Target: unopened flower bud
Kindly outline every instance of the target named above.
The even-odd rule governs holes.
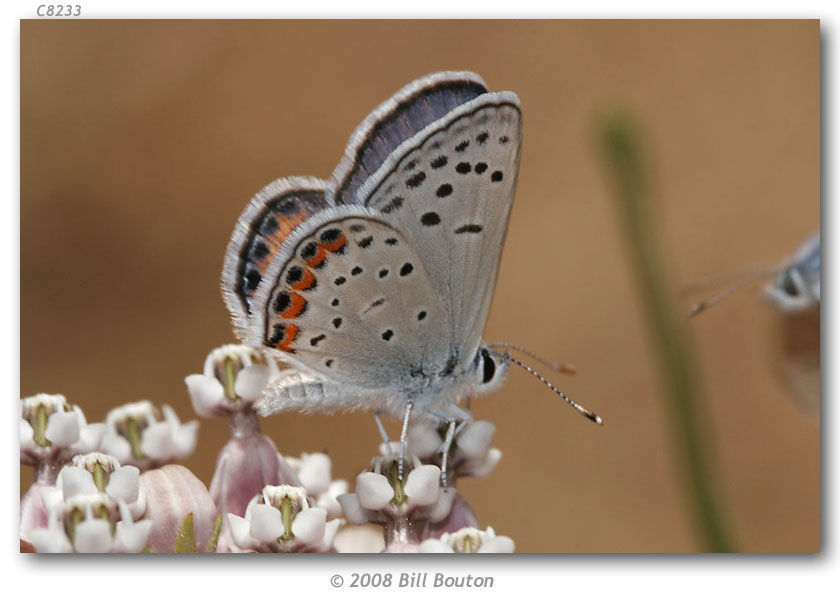
[[[175,550],[176,536],[188,516],[192,514],[196,549],[200,552],[206,550],[213,534],[217,513],[216,507],[206,487],[191,471],[180,465],[167,465],[160,468],[147,471],[140,476],[140,491],[145,495],[147,508],[144,516],[153,523],[148,542],[149,547],[155,552],[170,553]]]

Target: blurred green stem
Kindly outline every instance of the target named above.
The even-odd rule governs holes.
[[[733,552],[733,546],[721,515],[711,482],[704,441],[700,394],[694,380],[690,352],[682,331],[685,316],[677,313],[671,299],[671,291],[657,242],[651,203],[646,183],[638,133],[631,118],[625,114],[613,113],[600,123],[600,135],[607,166],[614,180],[616,204],[627,239],[629,250],[637,271],[666,391],[668,414],[681,461],[685,484],[698,528],[704,539],[705,550],[711,552]]]

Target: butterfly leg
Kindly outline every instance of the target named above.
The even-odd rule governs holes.
[[[398,470],[399,478],[402,482],[404,469],[403,465],[407,443],[407,432],[411,411],[413,407],[413,401],[409,401],[407,405],[402,429],[400,437],[400,452]]]
[[[447,465],[450,451],[454,438],[456,427],[456,420],[450,417],[449,424],[444,442],[443,441],[441,467],[441,482],[443,489],[447,488]]]
[[[389,452],[391,451],[391,442],[386,430],[381,420],[380,415],[386,412],[384,409],[379,408],[374,410],[373,414],[376,425],[381,436]]]

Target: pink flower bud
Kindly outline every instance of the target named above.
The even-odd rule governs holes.
[[[204,484],[188,469],[179,465],[167,465],[160,468],[147,471],[140,476],[140,487],[145,496],[147,508],[144,517],[153,523],[147,545],[155,552],[170,553],[174,550],[177,533],[187,516],[192,514],[196,545],[199,551],[206,549],[211,538],[215,521],[218,513],[212,498]]]

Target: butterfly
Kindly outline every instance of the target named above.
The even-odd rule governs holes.
[[[256,194],[237,221],[225,256],[222,280],[223,296],[232,315],[235,331],[244,343],[258,347],[293,367],[275,380],[256,406],[262,416],[291,409],[304,412],[373,409],[382,436],[388,441],[378,414],[404,415],[402,444],[411,411],[449,425],[449,442],[456,422],[470,417],[458,404],[463,398],[488,393],[500,386],[511,358],[481,340],[492,298],[518,177],[522,135],[521,100],[511,91],[490,92],[480,75],[468,72],[438,72],[411,82],[378,107],[356,128],[330,180],[294,176],[274,181]]]
[[[712,298],[694,305],[688,316],[693,316],[716,304],[748,284],[772,274],[772,278],[764,287],[762,295],[777,311],[776,333],[779,350],[773,370],[781,375],[786,385],[801,408],[814,418],[819,419],[821,386],[820,381],[820,313],[821,279],[821,233],[817,231],[806,238],[789,257],[780,262],[751,268],[751,273]]]

